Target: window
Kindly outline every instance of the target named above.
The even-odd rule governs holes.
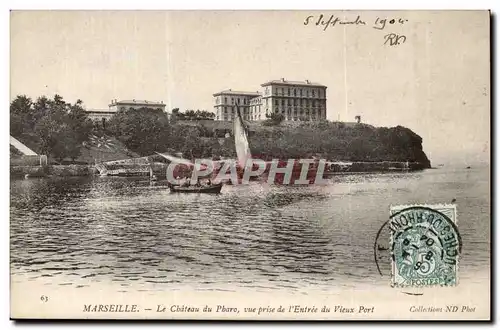
[[[315,90],[312,90],[312,96],[315,97]]]
[[[290,96],[290,88],[287,88],[287,95]]]
[[[276,99],[275,101],[275,105],[278,106],[279,104],[279,100]]]
[[[295,88],[293,91],[295,98],[297,95],[296,89]]]
[[[299,92],[301,98],[302,96],[302,89],[299,89]]]
[[[234,106],[234,99],[235,98],[231,97],[231,102]]]
[[[224,98],[224,103],[228,104],[227,103],[227,97]]]
[[[307,90],[307,97],[309,97],[309,90]]]

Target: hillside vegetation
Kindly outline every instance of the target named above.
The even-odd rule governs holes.
[[[26,96],[19,96],[10,104],[10,134],[38,153],[47,155],[59,162],[88,163],[152,155],[156,152],[182,152],[184,157],[192,159],[202,157],[235,157],[234,137],[224,138],[225,134],[231,131],[232,124],[227,122],[216,122],[212,120],[183,122],[177,119],[183,114],[178,112],[170,120],[165,112],[148,108],[120,110],[109,121],[107,127],[92,122],[88,117],[81,100],[71,103],[67,102],[58,94],[52,99],[42,96],[34,101]],[[249,141],[252,152],[256,157],[267,159],[274,158],[308,158],[315,156],[330,160],[374,162],[386,161],[419,162],[425,167],[430,167],[430,162],[422,149],[422,138],[411,130],[400,126],[389,128],[372,126],[364,124],[322,121],[318,122],[286,122],[279,118],[270,118],[266,121],[248,123],[250,131]]]
[[[305,122],[293,127],[282,125],[270,127],[263,127],[253,126],[255,131],[249,138],[252,152],[267,157],[287,157],[296,158],[301,157],[320,156],[332,160],[359,161],[388,161],[417,162],[421,163],[426,167],[430,167],[430,162],[422,148],[422,138],[411,130],[401,126],[391,128],[381,127],[375,127],[363,124],[351,124],[347,125],[341,122],[334,122],[322,121],[320,122]]]

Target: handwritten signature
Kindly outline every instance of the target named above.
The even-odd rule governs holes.
[[[313,24],[320,27],[323,27],[323,31],[326,31],[329,27],[333,27],[337,25],[366,25],[365,21],[361,19],[361,15],[357,15],[356,19],[350,20],[342,19],[333,15],[327,17],[321,13],[316,19],[314,15],[307,16],[305,19],[303,24],[306,25]],[[387,24],[392,25],[397,24],[401,25],[406,23],[409,21],[407,19],[399,18],[383,18],[377,17],[372,26],[375,29],[382,30],[386,28]]]
[[[384,36],[385,41],[384,44],[384,45],[395,46],[402,44],[406,42],[406,36],[393,33],[390,33]]]

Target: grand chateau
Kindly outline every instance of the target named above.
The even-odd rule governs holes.
[[[119,101],[114,98],[108,106],[108,109],[86,109],[89,118],[95,122],[102,122],[102,125],[105,126],[107,121],[115,114],[120,110],[130,109],[151,108],[160,110],[165,111],[166,106],[163,101],[159,102],[143,100],[123,100]]]
[[[326,119],[326,86],[308,81],[288,81],[283,78],[280,80],[274,80],[261,84],[261,91],[252,92],[234,91],[230,89],[213,94],[215,98],[215,106],[216,120],[221,120],[225,121],[233,119],[238,106],[245,120],[253,121],[267,119],[266,114],[278,113],[282,114],[287,121],[310,121]]]

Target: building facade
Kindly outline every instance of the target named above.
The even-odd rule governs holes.
[[[103,127],[106,127],[106,124],[116,112],[115,110],[103,109],[87,109],[86,112],[88,116],[88,118],[92,120],[94,123],[99,124]]]
[[[237,110],[235,110],[239,107],[244,120],[251,120],[250,111],[251,100],[260,96],[259,92],[249,92],[233,91],[230,89],[228,90],[213,94],[215,99],[215,103],[214,107],[216,116],[214,120],[225,120],[223,121],[233,120]]]
[[[326,119],[326,86],[308,81],[303,82],[295,81],[288,81],[282,79],[267,82],[261,85],[263,88],[262,105],[267,113],[281,113],[287,121],[313,121]]]
[[[158,102],[143,100],[135,100],[137,99],[129,100],[123,100],[119,101],[115,99],[110,102],[109,106],[109,110],[113,111],[133,109],[147,108],[151,108],[160,110],[165,111],[166,105],[162,102]]]
[[[326,86],[308,81],[288,81],[283,78],[282,79],[269,81],[261,85],[261,92],[233,92],[230,90],[214,94],[215,100],[215,104],[216,120],[233,120],[236,109],[240,105],[244,119],[253,121],[266,119],[268,114],[277,113],[282,114],[287,121],[312,121],[326,119]],[[239,97],[243,103],[234,103]]]
[[[164,111],[166,106],[163,102],[156,102],[144,100],[128,100],[118,101],[115,99],[108,105],[109,109],[86,109],[87,114],[89,118],[95,122],[100,124],[104,127],[106,126],[106,122],[115,114],[120,110],[136,109],[145,108],[151,108],[159,110]]]

